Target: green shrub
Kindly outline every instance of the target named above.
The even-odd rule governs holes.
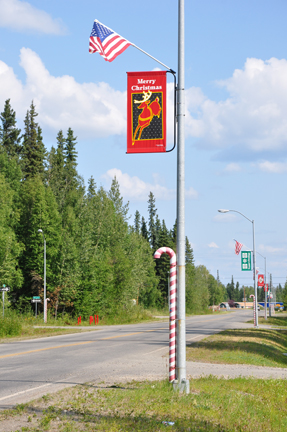
[[[0,337],[18,336],[21,335],[22,330],[22,326],[20,320],[21,319],[14,316],[10,316],[6,317],[0,317]]]

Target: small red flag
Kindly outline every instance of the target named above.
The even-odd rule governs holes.
[[[239,255],[240,252],[243,246],[244,245],[235,240],[235,254]]]

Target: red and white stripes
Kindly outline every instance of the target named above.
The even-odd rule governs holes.
[[[169,381],[171,382],[176,379],[176,280],[177,274],[176,265],[177,265],[175,252],[171,248],[165,247],[161,247],[154,253],[154,258],[160,258],[163,253],[167,253],[170,258],[170,289],[169,312]]]
[[[254,327],[256,327],[256,316],[255,301],[255,297],[253,294],[251,295],[250,296],[251,299],[253,296],[253,306],[254,322]]]

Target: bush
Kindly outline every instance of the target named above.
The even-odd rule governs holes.
[[[18,336],[21,335],[22,331],[22,326],[20,320],[20,319],[15,316],[10,316],[6,317],[0,317],[0,337]]]

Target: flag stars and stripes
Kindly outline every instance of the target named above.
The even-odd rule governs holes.
[[[95,20],[92,31],[90,36],[89,51],[91,53],[98,52],[107,61],[111,62],[120,54],[131,45],[131,43],[113,31],[102,24]]]
[[[237,256],[240,252],[243,246],[244,245],[235,240],[235,254],[237,254]]]

